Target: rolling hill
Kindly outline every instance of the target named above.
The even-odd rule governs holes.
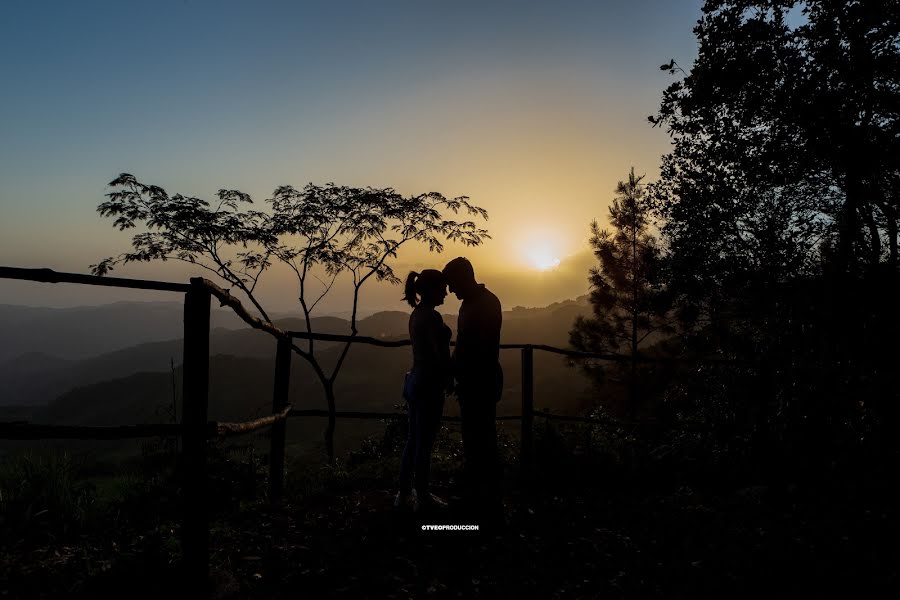
[[[4,405],[34,405],[33,420],[46,423],[96,425],[159,422],[170,419],[173,394],[170,359],[175,358],[176,395],[180,397],[182,339],[172,339],[145,343],[80,360],[65,359],[32,352],[0,363]],[[227,329],[219,327],[211,332],[209,418],[221,420],[244,420],[270,412],[275,343],[269,335],[249,328]],[[402,376],[409,367],[409,348],[382,348],[359,344],[351,348],[336,385],[339,410],[392,410],[399,404]],[[504,313],[503,342],[514,343],[528,342],[564,346],[574,316],[590,311],[583,298],[542,308],[516,308]],[[576,412],[594,400],[589,381],[567,365],[562,357],[538,352],[535,356],[535,406],[561,412]],[[295,354],[292,364],[291,401],[297,408],[325,408],[324,394],[309,365]],[[499,415],[520,413],[521,377],[519,351],[507,350],[500,353],[505,375],[504,395],[498,408]],[[408,312],[379,312],[358,322],[361,335],[385,338],[407,338]],[[316,331],[344,334],[350,326],[344,319],[324,317],[314,321]],[[323,365],[332,365],[340,352],[340,345],[317,343]],[[278,321],[280,327],[298,330],[304,325],[297,318]],[[455,401],[450,400],[445,412],[456,414]],[[445,314],[445,321],[455,329],[455,316]]]

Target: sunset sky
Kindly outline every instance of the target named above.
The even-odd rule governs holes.
[[[588,225],[594,217],[604,222],[615,185],[632,167],[652,180],[669,142],[665,132],[647,123],[671,77],[657,67],[672,58],[687,68],[697,54],[692,28],[700,14],[700,0],[642,0],[567,2],[285,2],[257,1],[59,2],[10,0],[0,7],[0,264],[87,273],[88,265],[130,248],[130,233],[117,231],[95,211],[113,177],[126,171],[169,191],[209,198],[221,187],[250,192],[259,207],[277,185],[313,182],[394,188],[405,194],[433,191],[466,196],[489,211],[491,240],[478,250],[450,246],[442,256],[416,250],[400,255],[397,272],[440,266],[458,254],[472,258],[478,278],[499,294],[505,307],[545,304],[587,293]],[[0,304],[63,306],[137,300],[178,299],[172,295],[0,280]],[[201,273],[172,262],[119,267],[113,275],[181,281]],[[295,307],[295,291],[286,273],[276,269],[262,286],[262,299],[277,312]],[[365,309],[401,308],[399,288],[370,287],[362,297]],[[345,288],[338,288],[322,312],[343,311],[350,305]]]

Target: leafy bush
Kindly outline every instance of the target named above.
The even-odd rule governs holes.
[[[260,455],[252,443],[247,444],[222,446],[209,445],[207,454],[210,496],[213,510],[230,510],[239,508],[242,504],[253,503],[265,496],[268,470],[266,457]]]
[[[7,456],[0,467],[0,529],[22,532],[36,526],[55,532],[66,533],[73,528],[82,528],[90,518],[96,502],[93,485],[78,478],[82,463],[67,452],[37,452],[29,450]]]
[[[336,458],[333,464],[326,463],[314,463],[309,461],[308,457],[303,459],[288,457],[286,461],[285,492],[285,497],[293,501],[301,501],[329,489],[333,489],[349,481],[349,475],[342,460]]]

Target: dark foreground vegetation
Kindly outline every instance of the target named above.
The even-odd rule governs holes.
[[[651,434],[589,425],[537,426],[536,464],[528,470],[515,465],[516,441],[504,433],[506,528],[480,532],[422,532],[421,523],[466,523],[454,505],[423,520],[391,509],[403,426],[395,423],[335,464],[289,463],[286,502],[276,509],[265,500],[265,458],[250,446],[211,450],[214,509],[212,528],[212,579],[216,597],[285,598],[328,592],[333,597],[473,597],[477,594],[552,597],[732,597],[881,593],[899,587],[897,456],[860,443],[849,453],[818,457],[800,469],[793,465],[755,461],[750,446],[734,439],[725,444],[708,435],[690,432]],[[179,591],[178,490],[170,453],[158,447],[109,474],[62,453],[28,453],[6,461],[2,477],[2,547],[0,551],[0,594],[10,598],[123,596],[154,598]],[[444,427],[436,456],[436,492],[453,501],[460,452],[458,431]]]

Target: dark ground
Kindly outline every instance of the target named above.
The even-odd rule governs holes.
[[[893,469],[845,470],[773,485],[735,482],[732,477],[704,477],[705,486],[663,469],[639,477],[570,456],[568,463],[538,464],[527,475],[516,467],[507,469],[505,501],[509,523],[501,532],[424,532],[420,523],[467,522],[452,507],[421,521],[392,510],[391,467],[362,477],[340,477],[313,493],[275,509],[262,502],[249,503],[214,522],[212,533],[212,576],[216,597],[253,598],[293,598],[302,597],[370,598],[450,597],[631,598],[891,596],[900,588],[898,502]],[[66,541],[37,544],[6,540],[3,545],[0,597],[157,597],[176,593],[178,544],[172,521],[163,520],[142,533],[133,528],[87,534]],[[449,498],[448,471],[437,468],[437,494]]]

